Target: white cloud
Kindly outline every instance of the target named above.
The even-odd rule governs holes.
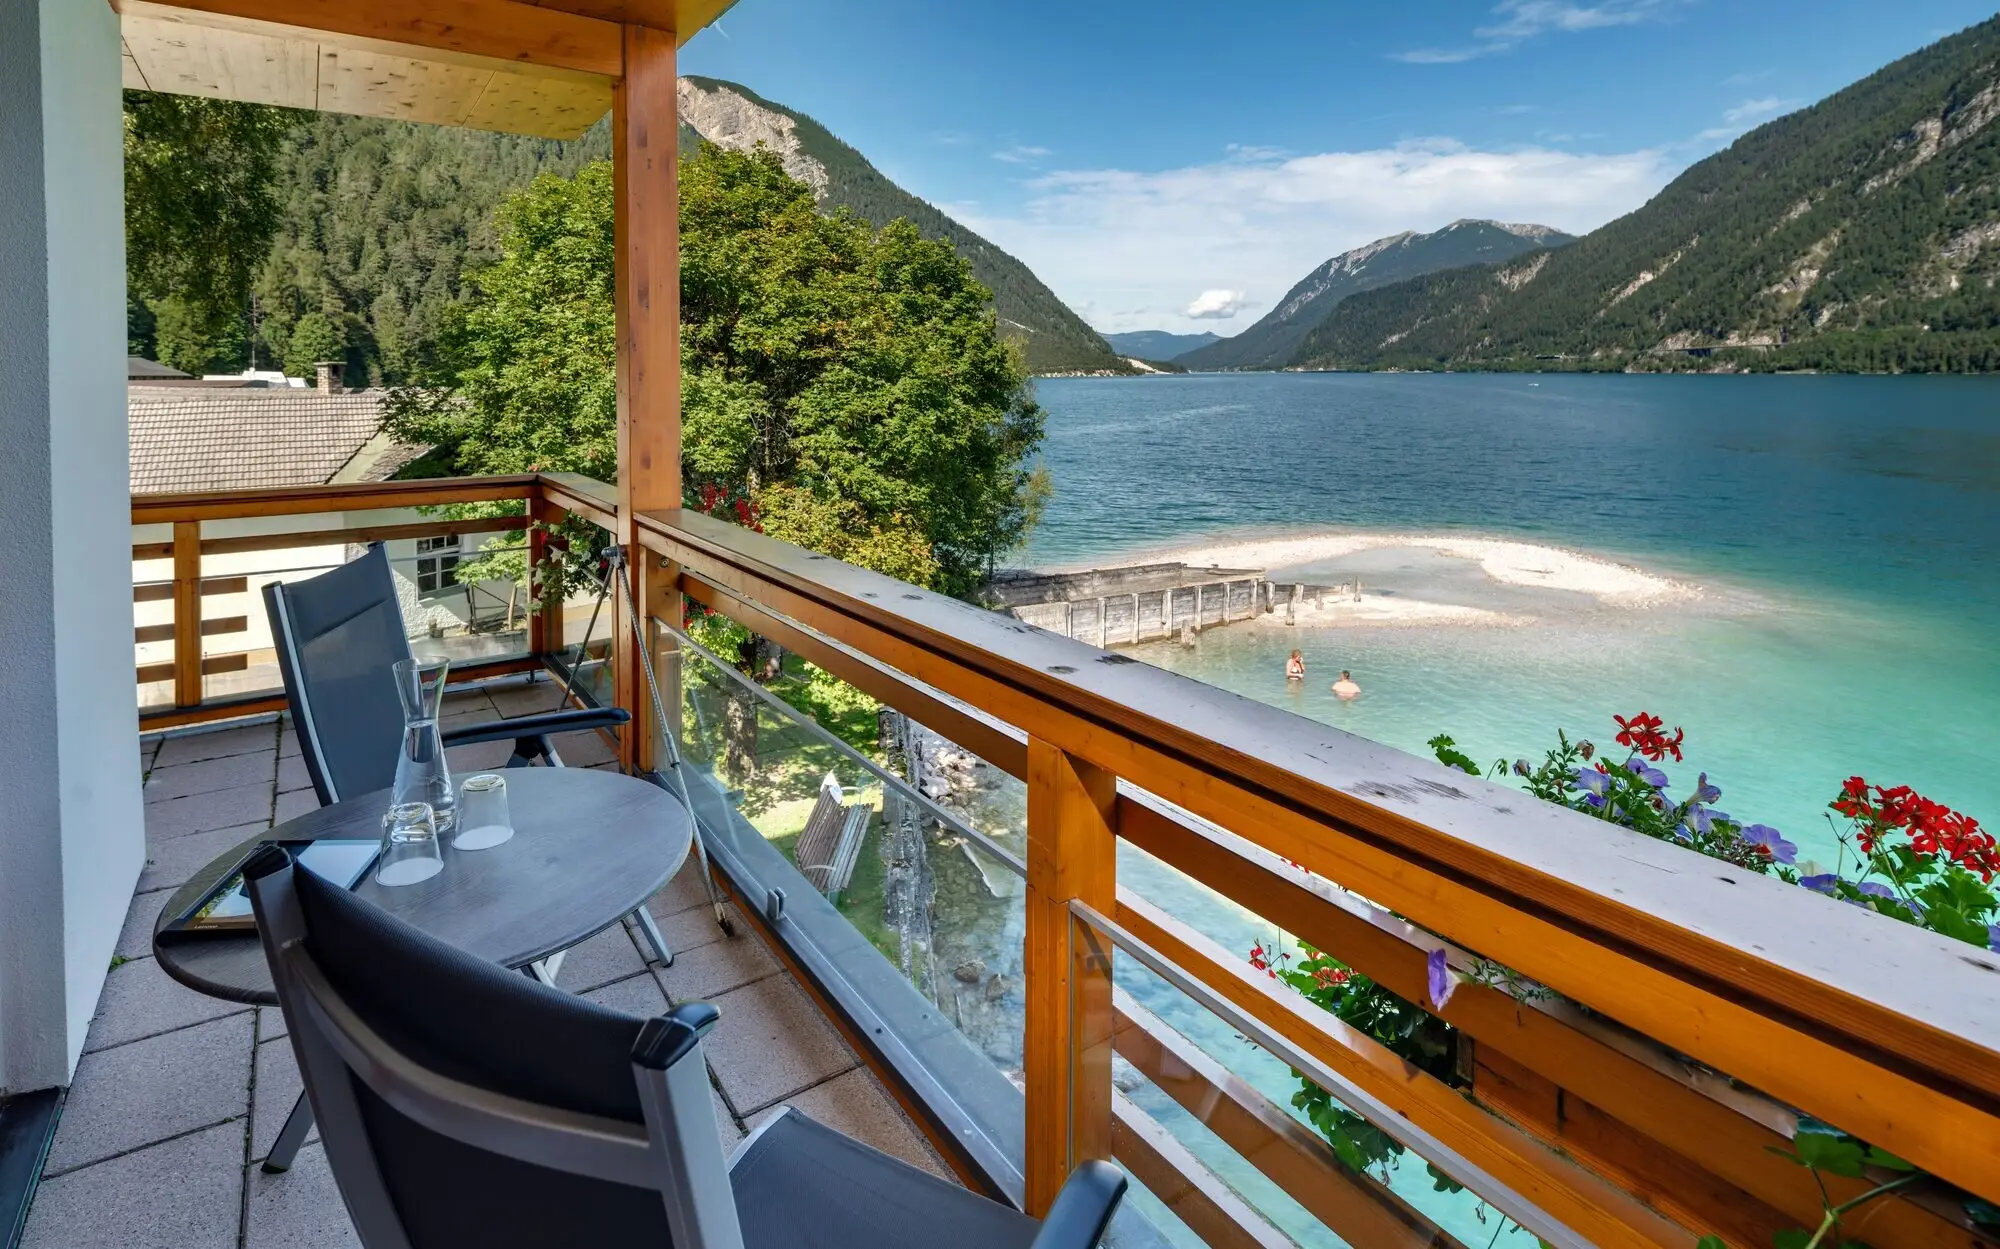
[[[1725,110],[1724,120],[1731,125],[1738,125],[1775,114],[1787,107],[1787,102],[1775,97],[1766,97],[1758,99],[1747,100],[1736,106]]]
[[[1050,155],[1050,149],[1038,146],[1015,144],[994,153],[992,158],[1005,162],[1019,164],[1029,164],[1036,163]]]
[[[1246,293],[1240,290],[1212,289],[1203,292],[1187,306],[1183,315],[1192,320],[1221,320],[1233,318],[1244,309],[1246,302]]]
[[[1687,0],[1601,0],[1597,3],[1578,3],[1573,0],[1503,0],[1492,10],[1496,21],[1471,32],[1478,43],[1452,47],[1418,49],[1391,54],[1393,59],[1415,64],[1452,64],[1503,52],[1522,42],[1550,32],[1576,32],[1665,20]]]
[[[954,206],[953,215],[1022,260],[1074,307],[1088,304],[1100,329],[1207,328],[1230,333],[1255,319],[1246,310],[1270,307],[1306,273],[1334,254],[1404,229],[1434,230],[1461,216],[1544,223],[1578,234],[1638,206],[1668,180],[1680,162],[1660,149],[1592,156],[1535,146],[1505,151],[1479,151],[1450,140],[1433,138],[1375,150],[1290,156],[1238,155],[1214,163],[1155,172],[1106,169],[1053,172],[1029,181],[1029,199],[1017,208]],[[1187,291],[1243,293],[1232,316],[1191,317]]]

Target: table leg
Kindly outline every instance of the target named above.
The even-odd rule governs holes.
[[[674,960],[674,956],[656,922],[648,910],[643,906],[632,913],[659,963],[664,967],[672,967]]]
[[[262,1166],[264,1172],[272,1174],[282,1173],[289,1170],[313,1125],[313,1115],[307,1097],[302,1093],[297,1100]]]

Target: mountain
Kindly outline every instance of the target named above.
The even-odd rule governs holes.
[[[1221,336],[1211,332],[1192,334],[1177,334],[1165,331],[1135,331],[1103,335],[1106,341],[1119,355],[1157,362],[1172,361],[1193,350],[1221,340]]]
[[[788,172],[812,185],[826,207],[845,207],[878,226],[896,218],[908,218],[924,236],[947,241],[969,262],[979,280],[993,291],[1002,334],[1023,344],[1029,370],[1039,373],[1107,370],[1128,373],[1131,366],[1020,261],[886,178],[858,152],[808,116],[764,99],[739,84],[691,76],[679,80],[679,106],[683,123],[705,140],[730,149],[748,149],[761,142],[780,155]]]
[[[1566,245],[1573,237],[1547,226],[1462,219],[1432,233],[1403,232],[1332,257],[1292,288],[1272,311],[1242,333],[1176,359],[1193,370],[1276,369],[1290,365],[1301,342],[1340,302],[1356,294],[1443,269],[1507,260],[1533,249]]]
[[[1347,300],[1303,343],[1297,362],[1316,367],[1584,368],[1609,369],[1703,368],[2000,371],[2000,102],[2000,18],[1994,18],[1910,55],[1804,110],[1776,119],[1688,169],[1644,206],[1559,250],[1424,277]]]

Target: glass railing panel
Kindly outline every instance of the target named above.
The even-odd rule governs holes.
[[[1205,1243],[1196,1229],[1220,1219],[1247,1224],[1260,1242],[1267,1228],[1304,1249],[1502,1245],[1534,1249],[1538,1229],[1559,1235],[1547,1216],[1444,1148],[1429,1156],[1404,1118],[1338,1077],[1280,1035],[1107,923],[1080,911],[1071,936],[1094,952],[1111,951],[1113,994],[1111,1081],[1122,1116],[1120,1160],[1144,1176],[1152,1150],[1131,1148],[1136,1126],[1150,1121],[1221,1186],[1206,1198],[1168,1200],[1176,1225],[1195,1244]],[[1072,1079],[1093,1078],[1081,1063]]]

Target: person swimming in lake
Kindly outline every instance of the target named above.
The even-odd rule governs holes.
[[[1332,692],[1344,700],[1351,700],[1359,696],[1361,689],[1357,683],[1353,680],[1349,671],[1342,670],[1340,677],[1331,687]]]
[[[1305,665],[1303,660],[1302,653],[1299,649],[1294,649],[1291,653],[1286,665],[1286,680],[1291,681],[1302,681],[1305,676]]]

